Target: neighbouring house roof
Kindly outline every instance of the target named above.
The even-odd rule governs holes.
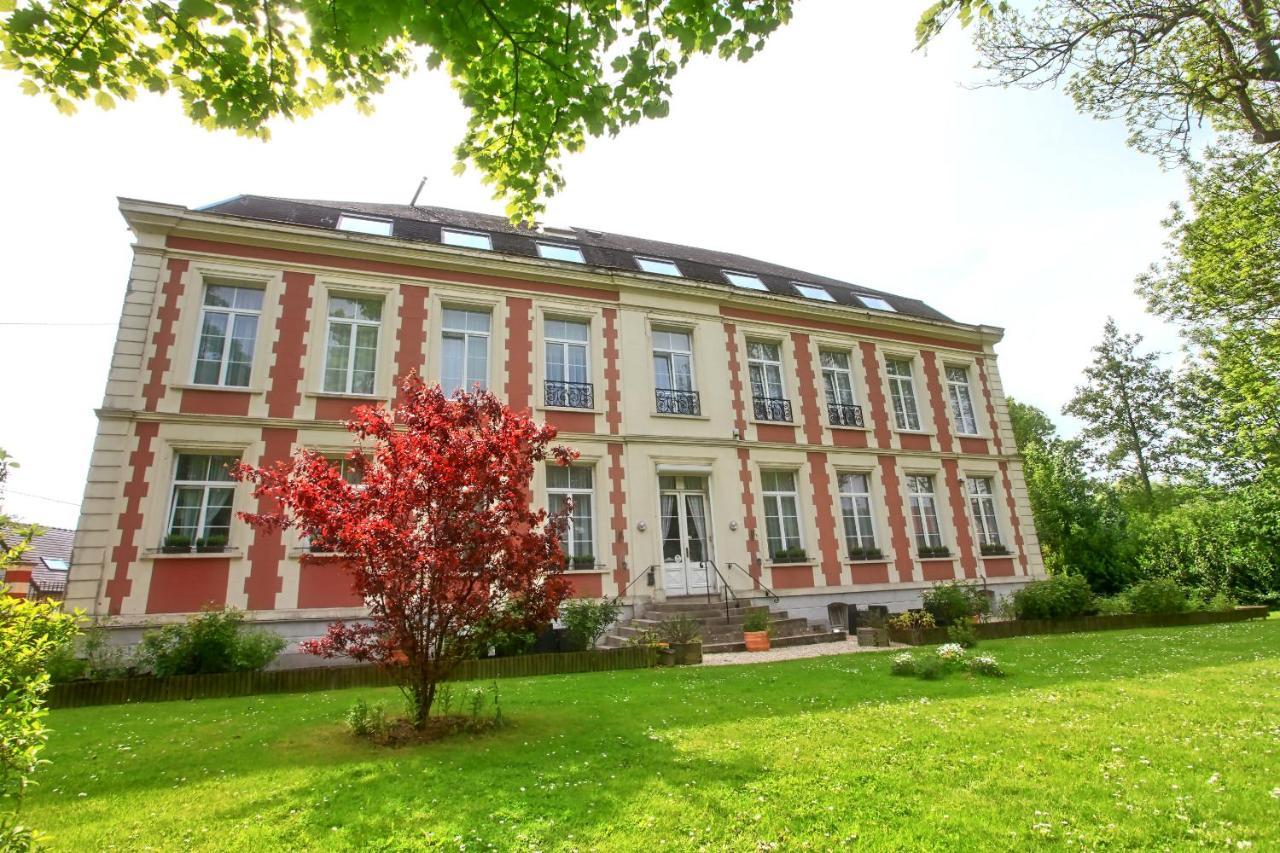
[[[42,533],[31,540],[30,547],[19,556],[18,565],[31,568],[31,583],[43,593],[60,593],[65,591],[69,566],[71,559],[74,530],[55,527],[41,527]],[[14,526],[0,529],[0,543],[10,548],[25,535],[25,526]]]
[[[241,195],[201,208],[201,212],[335,230],[341,213],[374,217],[393,221],[392,236],[404,240],[441,243],[441,228],[454,228],[488,234],[495,253],[538,258],[537,242],[570,244],[579,247],[588,266],[641,274],[636,257],[675,261],[685,279],[728,286],[723,271],[753,274],[763,282],[769,293],[815,302],[796,290],[795,285],[821,285],[836,303],[868,311],[873,309],[857,299],[859,293],[885,300],[897,314],[943,322],[954,321],[922,301],[735,254],[645,239],[585,228],[551,229],[516,228],[504,217],[440,207],[279,198],[253,195]],[[678,286],[681,278],[670,277],[671,286]]]

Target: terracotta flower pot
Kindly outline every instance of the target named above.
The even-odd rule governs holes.
[[[756,632],[748,631],[744,631],[744,639],[747,651],[766,651],[770,649],[770,641],[768,631],[760,631]]]

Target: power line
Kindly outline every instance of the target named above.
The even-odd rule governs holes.
[[[10,494],[20,495],[25,497],[32,498],[73,506],[80,506],[80,502],[67,501],[26,492],[6,487],[4,491]]]
[[[46,327],[83,327],[114,326],[118,323],[110,322],[50,322],[0,321],[0,326]]]

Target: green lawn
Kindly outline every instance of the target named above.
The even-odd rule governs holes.
[[[53,713],[49,759],[24,815],[61,849],[220,848],[246,850],[313,848],[408,849],[824,849],[857,841],[868,848],[1147,847],[1217,846],[1274,849],[1280,844],[1280,621],[1032,638],[983,643],[1011,672],[1003,681],[953,675],[941,683],[891,677],[886,654],[847,655],[763,665],[591,674],[502,682],[502,703],[512,725],[496,734],[388,751],[346,736],[339,715],[359,696],[395,697],[392,690],[351,690],[317,694],[79,709]]]

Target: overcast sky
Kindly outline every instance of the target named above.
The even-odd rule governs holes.
[[[952,33],[926,55],[913,52],[913,19],[926,1],[879,4],[800,0],[794,18],[750,64],[695,61],[678,79],[670,116],[591,143],[567,164],[568,188],[550,203],[547,222],[585,226],[745,254],[922,299],[959,321],[1000,326],[1008,331],[998,350],[1006,391],[1055,415],[1070,396],[1108,314],[1160,350],[1176,350],[1174,330],[1147,315],[1133,292],[1133,277],[1161,256],[1167,205],[1185,194],[1182,179],[1124,145],[1124,127],[1079,116],[1062,92],[966,88],[978,78],[966,34]],[[176,100],[146,98],[106,114],[88,106],[72,119],[58,115],[46,102],[18,94],[18,77],[0,72],[0,108],[8,153],[0,227],[4,249],[0,321],[93,325],[0,326],[5,388],[0,442],[23,466],[11,476],[4,508],[23,519],[67,527],[75,525],[131,255],[128,232],[116,208],[117,195],[197,206],[242,193],[408,203],[421,175],[429,176],[423,203],[502,213],[473,172],[454,178],[452,153],[466,119],[444,75],[425,71],[392,87],[371,118],[341,106],[300,124],[277,126],[269,144],[194,129],[180,114]]]

